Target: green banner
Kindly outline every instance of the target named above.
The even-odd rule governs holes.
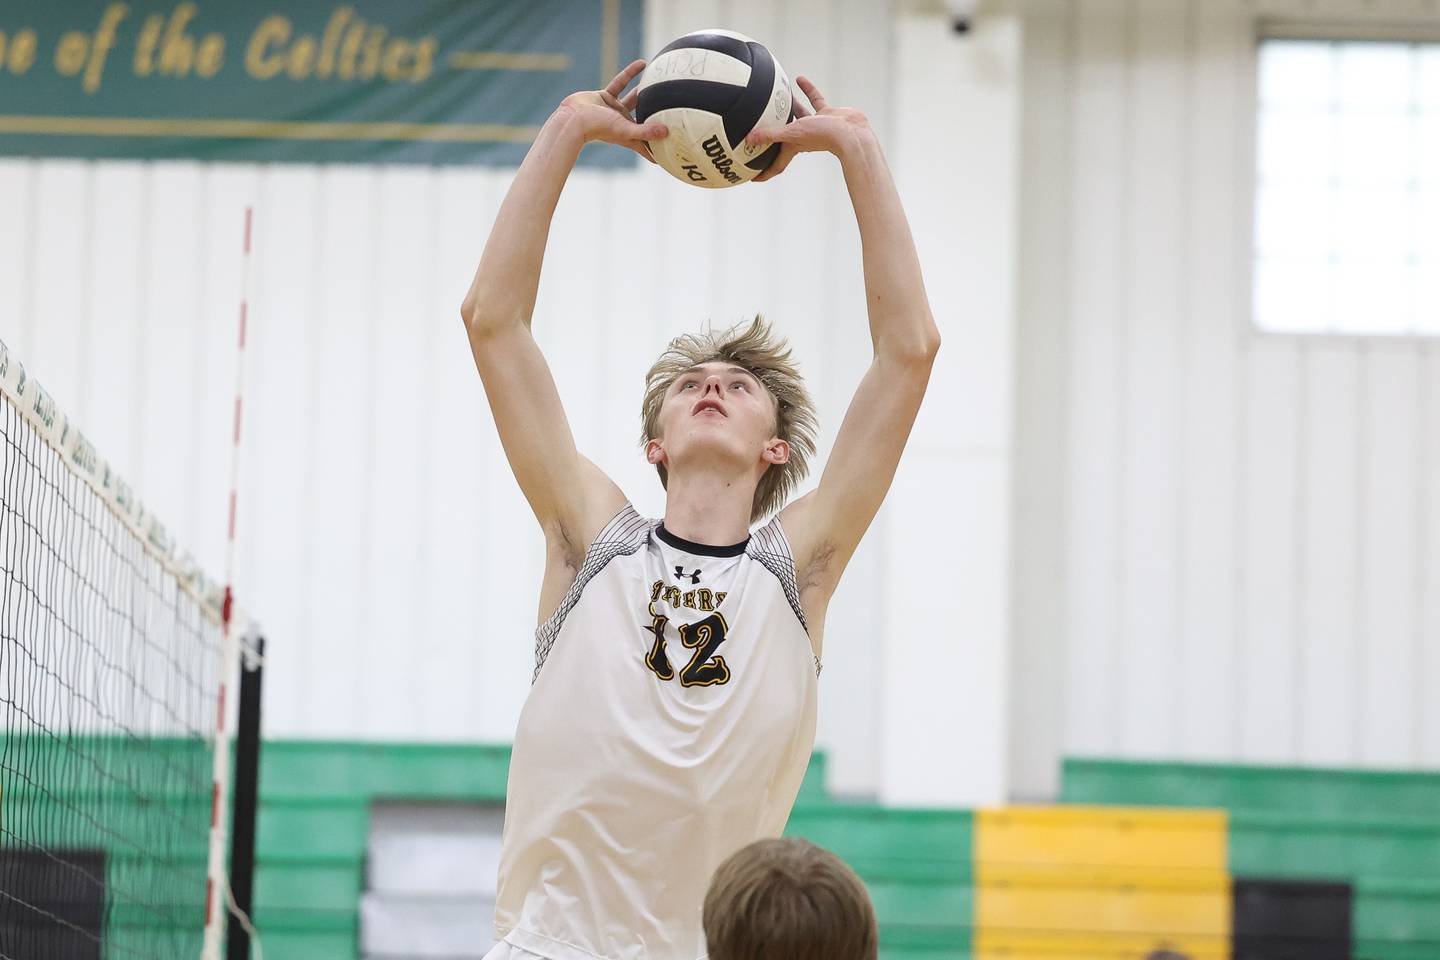
[[[642,0],[350,0],[340,3],[270,0],[130,0],[5,0],[0,5],[0,155],[245,161],[517,164],[545,118],[568,92],[600,87],[641,52]],[[582,163],[624,166],[638,159],[630,151],[598,144],[584,151]]]

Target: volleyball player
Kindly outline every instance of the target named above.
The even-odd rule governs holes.
[[[758,317],[741,329],[678,337],[648,374],[642,409],[645,454],[668,493],[663,519],[642,519],[616,484],[577,449],[549,369],[529,330],[548,230],[565,181],[587,141],[618,143],[648,156],[644,140],[665,136],[664,125],[633,122],[634,93],[619,99],[645,62],[636,60],[603,89],[569,95],[544,124],[501,205],[462,310],[472,350],[510,466],[546,538],[534,675],[514,736],[491,960],[695,960],[705,954],[701,904],[718,864],[750,842],[782,832],[811,754],[825,610],[843,571],[885,496],[925,392],[939,342],[907,222],[879,144],[861,112],[831,106],[808,80],[798,81],[816,108],[773,134],[782,150],[761,181],[779,175],[798,152],[828,151],[840,161],[859,228],[874,358],[850,405],[816,490],[787,503],[814,453],[815,409],[784,345]],[[831,336],[861,336],[861,331],[833,328]]]

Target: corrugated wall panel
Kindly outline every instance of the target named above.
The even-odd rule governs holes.
[[[1424,461],[1418,490],[1421,515],[1417,518],[1421,539],[1419,570],[1420,582],[1417,597],[1419,611],[1418,656],[1411,682],[1417,691],[1416,702],[1419,709],[1419,762],[1428,768],[1440,768],[1440,697],[1417,693],[1440,689],[1440,614],[1440,493],[1435,492],[1440,483],[1440,346],[1432,342],[1425,346],[1421,385],[1422,394],[1420,448]]]
[[[1125,399],[1121,414],[1120,499],[1123,505],[1118,528],[1122,606],[1119,639],[1121,727],[1130,750],[1169,753],[1174,747],[1177,722],[1173,705],[1179,680],[1177,602],[1180,448],[1181,336],[1186,225],[1183,182],[1189,166],[1183,114],[1175,106],[1184,100],[1190,28],[1182,0],[1141,4],[1129,29],[1132,61],[1126,93],[1132,149],[1146,160],[1134,165],[1127,197],[1122,258],[1126,265],[1122,308],[1124,335],[1119,359]]]
[[[1118,691],[1110,686],[1119,675],[1120,573],[1119,514],[1121,316],[1124,275],[1121,266],[1128,171],[1124,148],[1129,138],[1125,114],[1115,109],[1127,89],[1128,5],[1120,0],[1085,0],[1076,7],[1069,106],[1072,113],[1071,188],[1068,328],[1070,332],[1067,385],[1067,463],[1062,478],[1066,503],[1085,503],[1085,511],[1067,510],[1065,533],[1066,554],[1062,630],[1066,639],[1065,748],[1089,753],[1103,750],[1120,735]]]
[[[1215,317],[1233,317],[1244,296],[1243,272],[1234,254],[1235,200],[1246,164],[1243,132],[1231,123],[1245,82],[1236,60],[1252,39],[1224,4],[1191,4],[1188,13],[1192,33],[1183,109],[1187,117],[1188,175],[1184,184],[1187,228],[1181,297],[1183,315],[1180,450],[1179,584],[1177,619],[1180,636],[1176,708],[1180,715],[1175,750],[1185,756],[1222,755],[1237,742],[1236,691],[1232,679],[1238,660],[1237,626],[1239,613],[1234,585],[1238,545],[1237,458],[1240,323],[1215,321]]]
[[[1027,96],[1058,98],[1071,126],[1047,119],[1047,106],[1028,101],[1027,151],[1068,172],[1070,195],[1029,209],[1026,232],[1066,232],[1068,246],[1027,239],[1021,273],[1026,282],[1062,271],[1069,278],[1067,302],[1022,298],[1021,340],[1065,329],[1062,400],[1038,374],[1054,367],[1042,352],[1021,351],[1018,404],[1038,411],[1029,427],[1066,444],[1063,468],[1052,482],[1063,521],[1050,538],[1017,535],[1017,597],[1051,591],[1066,598],[1063,615],[1047,637],[1040,620],[1017,619],[1017,645],[1052,654],[1030,659],[1062,684],[1064,704],[1061,753],[1404,766],[1438,762],[1440,727],[1426,695],[1440,661],[1434,597],[1440,528],[1433,519],[1437,458],[1434,343],[1259,336],[1249,324],[1255,22],[1258,15],[1426,18],[1434,13],[1418,2],[1300,4],[1287,2],[1084,0],[1064,14],[1053,4],[1027,5]],[[1042,795],[1052,789],[1053,758],[1041,738],[1017,743],[1017,794]],[[1016,684],[1015,714],[1047,713],[1047,680]],[[1021,457],[1019,486],[1046,490],[1043,456]]]
[[[1421,430],[1419,377],[1425,356],[1411,343],[1380,342],[1365,353],[1365,391],[1361,413],[1365,441],[1360,451],[1362,511],[1359,582],[1361,601],[1358,672],[1361,731],[1359,754],[1366,763],[1397,767],[1417,761],[1419,753],[1417,697],[1434,695],[1417,689],[1410,680],[1420,657],[1420,638],[1417,632],[1418,547]]]
[[[1009,698],[1013,795],[1026,800],[1052,797],[1056,775],[1053,764],[1066,716],[1061,671],[1057,669],[1052,640],[1063,622],[1064,600],[1054,585],[1062,581],[1065,558],[1063,492],[1057,481],[1066,465],[1065,419],[1060,416],[1067,394],[1070,331],[1066,322],[1068,263],[1073,238],[1063,224],[1071,209],[1067,148],[1074,133],[1066,96],[1073,38],[1071,0],[1045,0],[1046,15],[1025,23],[1025,56],[1061,65],[1059,69],[1027,73],[1024,78],[1020,153],[1024,188],[1019,195],[1018,260],[1029,266],[1016,293],[1018,314],[1028,321],[1016,326],[1016,351],[1015,430],[1013,597],[1010,607],[1013,647]]]
[[[1418,604],[1420,608],[1420,631],[1418,635],[1416,672],[1411,680],[1418,691],[1435,691],[1440,688],[1440,624],[1440,496],[1434,488],[1440,484],[1440,344],[1426,344],[1420,389],[1423,400],[1420,405],[1420,449],[1424,459],[1420,488],[1420,581]],[[1417,695],[1416,703],[1420,709],[1420,763],[1428,767],[1440,767],[1440,697]]]
[[[1320,342],[1306,345],[1303,355],[1303,402],[1306,412],[1301,437],[1301,471],[1313,480],[1301,491],[1300,512],[1300,634],[1306,638],[1298,683],[1300,732],[1297,759],[1317,763],[1346,764],[1356,759],[1359,713],[1354,682],[1360,651],[1358,640],[1357,579],[1359,525],[1357,487],[1359,459],[1360,385],[1358,361],[1354,344]]]

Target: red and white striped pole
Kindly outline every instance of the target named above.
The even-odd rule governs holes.
[[[240,462],[244,363],[250,290],[253,207],[245,208],[235,390],[224,590],[222,610],[222,636],[213,763],[212,809],[205,909],[205,928],[201,960],[220,960],[225,897],[228,881],[225,873],[227,828],[224,798],[228,797],[230,784],[230,732],[227,725],[226,705],[228,681],[239,674],[239,646],[232,620],[234,611],[233,592],[238,479]]]

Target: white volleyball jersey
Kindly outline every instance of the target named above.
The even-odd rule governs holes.
[[[496,938],[554,960],[696,960],[705,956],[701,907],[713,872],[726,857],[755,840],[782,834],[813,748],[819,663],[812,653],[797,592],[793,559],[777,518],[736,546],[715,548],[682,540],[626,505],[597,536],[557,612],[537,630],[536,675],[519,719],[510,766],[496,908]]]

